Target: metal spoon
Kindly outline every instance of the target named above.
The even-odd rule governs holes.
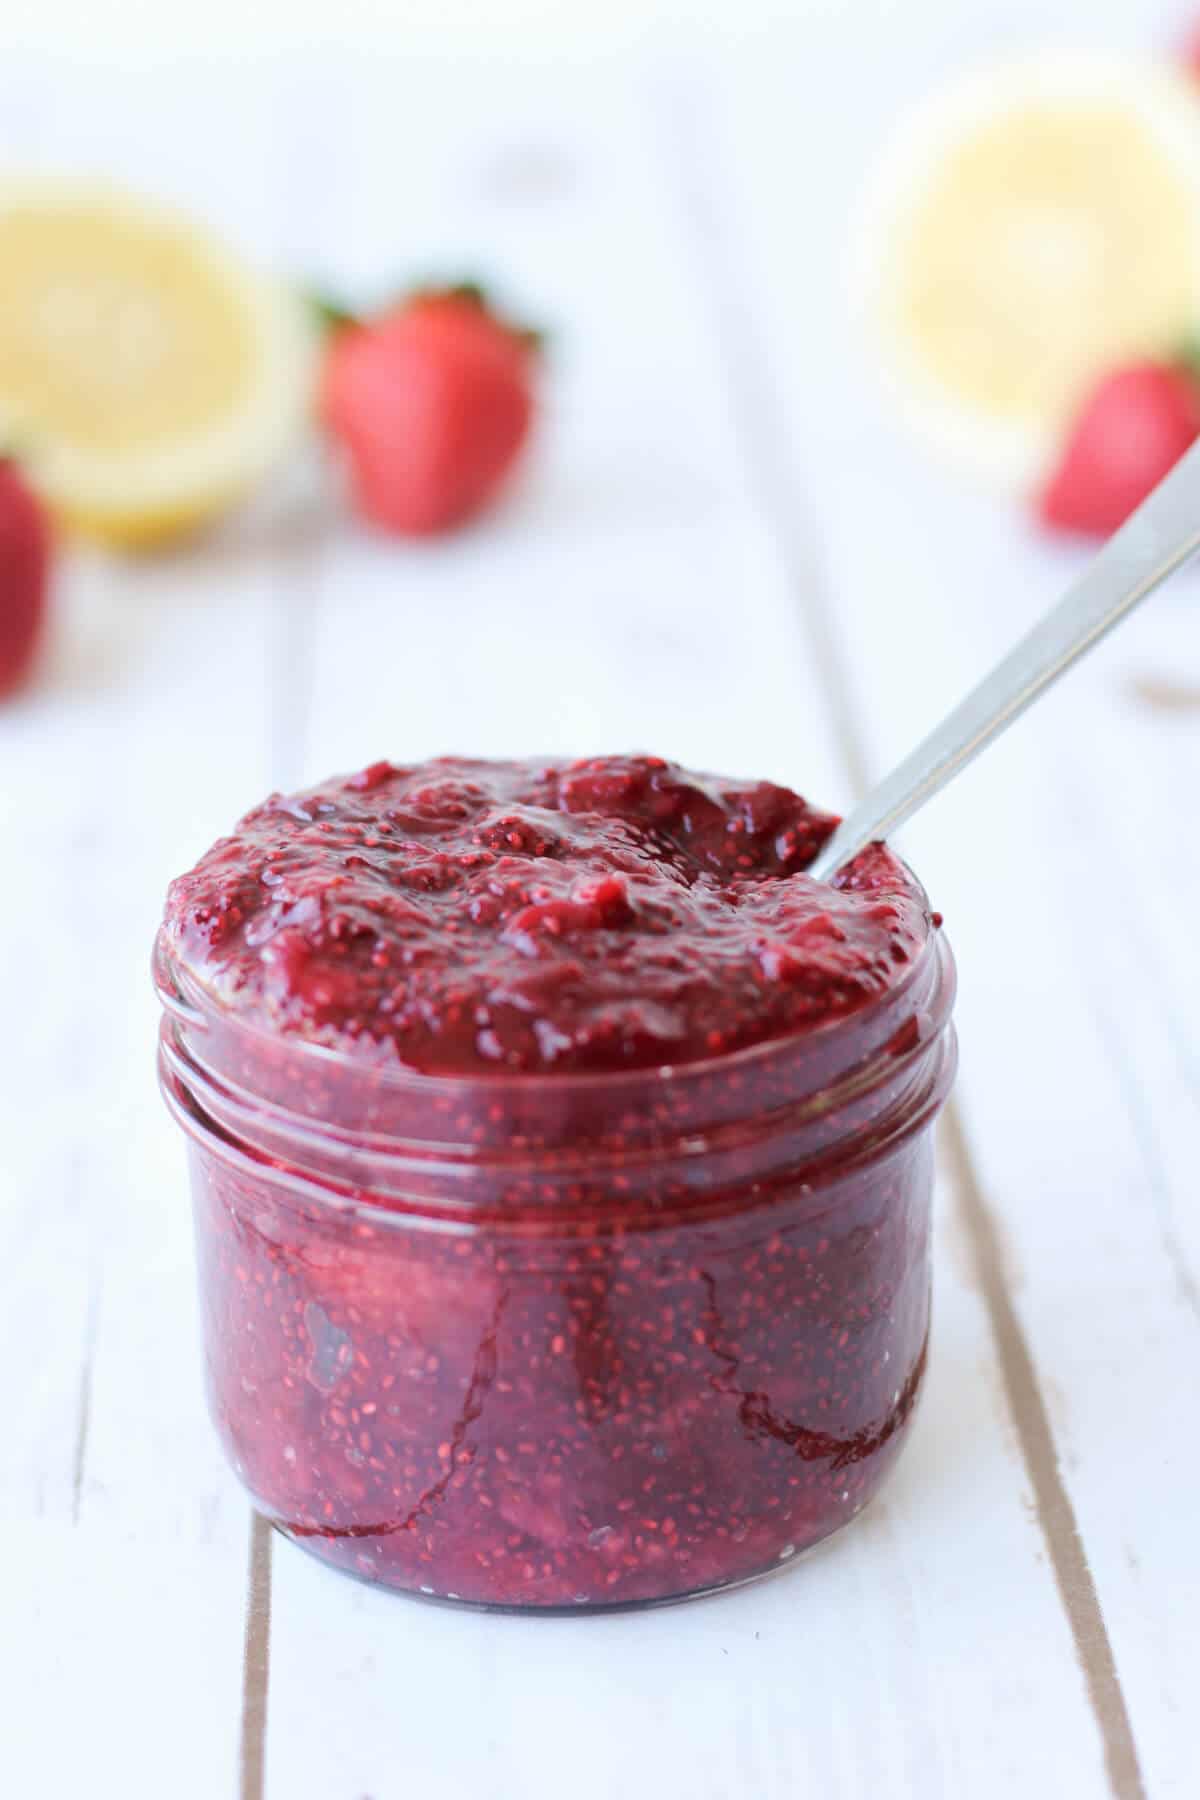
[[[1062,599],[967,696],[845,819],[807,871],[819,879],[828,879],[869,843],[887,838],[954,777],[1147,596],[1200,549],[1200,442],[1194,445],[1103,548]]]

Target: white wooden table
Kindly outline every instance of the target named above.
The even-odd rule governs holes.
[[[367,536],[326,508],[247,517],[212,544],[134,564],[77,555],[65,565],[58,640],[38,690],[0,715],[0,1145],[0,1794],[188,1800],[780,1800],[784,1797],[1192,1796],[1200,1792],[1197,1375],[1200,1368],[1200,839],[1200,582],[1185,576],[911,830],[905,845],[942,909],[961,965],[962,1074],[942,1139],[935,1352],[915,1437],[885,1495],[856,1527],[783,1580],[675,1611],[573,1621],[459,1615],[371,1592],[326,1572],[254,1523],[203,1415],[183,1149],[155,1094],[148,952],[166,881],[262,793],[384,756],[653,748],[690,763],[776,778],[843,805],[1057,593],[1078,556],[1037,543],[1013,508],[969,494],[912,455],[882,414],[842,320],[834,268],[846,203],[884,116],[955,49],[913,49],[912,8],[873,28],[874,63],[837,7],[780,48],[681,58],[662,49],[570,72],[320,56],[96,82],[63,62],[12,62],[0,73],[0,158],[97,166],[202,209],[258,254],[369,293],[426,268],[495,270],[556,332],[548,417],[536,469],[499,517],[448,545],[414,549]]]

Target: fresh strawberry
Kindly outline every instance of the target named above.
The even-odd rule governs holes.
[[[1186,33],[1179,44],[1178,55],[1185,72],[1195,78],[1200,80],[1200,24],[1196,24]]]
[[[31,671],[44,626],[50,555],[50,533],[47,517],[13,461],[0,459],[0,699],[8,696],[22,685]]]
[[[463,524],[486,507],[511,471],[527,439],[533,419],[536,339],[499,318],[476,287],[421,292],[374,320],[356,324],[336,314],[322,380],[321,413],[325,425],[347,452],[354,496],[362,514],[388,529],[405,534],[433,534]]]
[[[1105,537],[1117,529],[1174,465],[1200,433],[1200,383],[1183,364],[1147,361],[1128,365],[1104,377],[1086,398],[1069,432],[1056,467],[1037,501],[1038,516],[1046,526]]]

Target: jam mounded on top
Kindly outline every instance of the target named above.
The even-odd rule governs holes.
[[[405,767],[382,763],[289,797],[272,796],[171,886],[164,933],[176,957],[219,1005],[275,1034],[308,1039],[358,1058],[444,1074],[632,1069],[693,1062],[806,1029],[865,1005],[899,979],[929,935],[930,919],[921,889],[885,847],[873,846],[830,886],[803,873],[838,823],[784,787],[690,773],[656,757],[622,756],[571,762],[441,760]]]

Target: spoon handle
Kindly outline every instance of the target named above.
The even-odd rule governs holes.
[[[807,871],[818,879],[828,879],[868,843],[888,838],[1024,712],[1048,688],[1162,582],[1200,549],[1200,445],[1198,441],[1104,546],[1063,598],[914,750],[846,818]]]

